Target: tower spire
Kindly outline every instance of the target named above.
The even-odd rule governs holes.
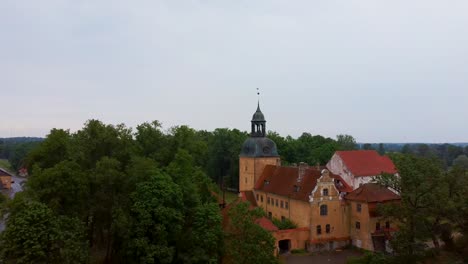
[[[257,89],[257,93],[258,99],[257,109],[252,118],[251,124],[252,128],[251,135],[253,137],[265,137],[266,135],[266,121],[263,114],[260,109],[259,102],[259,94],[260,96],[259,88],[255,88]]]

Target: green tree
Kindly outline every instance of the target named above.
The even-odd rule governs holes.
[[[414,259],[421,255],[424,249],[424,245],[422,242],[428,239],[433,239],[435,247],[438,246],[437,238],[445,212],[445,207],[448,199],[447,190],[439,164],[436,160],[401,154],[392,154],[391,157],[397,168],[399,175],[387,174],[382,175],[378,180],[381,184],[392,188],[400,194],[401,198],[401,203],[384,206],[380,209],[385,216],[397,219],[400,224],[398,233],[392,241],[392,245],[395,251],[404,259],[414,261]]]
[[[460,155],[455,159],[453,161],[453,166],[456,166],[462,168],[466,170],[468,170],[468,157],[465,155]]]
[[[353,150],[357,149],[357,145],[355,139],[351,135],[341,134],[339,135],[337,135],[337,141],[339,149],[340,150]]]
[[[77,163],[73,161],[61,161],[52,167],[44,169],[42,169],[35,165],[33,169],[34,173],[29,179],[26,184],[26,190],[34,197],[51,208],[55,213],[72,216],[81,217],[86,213],[89,196],[89,182],[88,175],[85,174]]]
[[[178,258],[184,263],[198,263],[202,264],[207,263],[219,263],[223,251],[223,232],[221,224],[222,219],[218,205],[215,203],[205,203],[196,208],[192,225],[189,232],[183,237],[188,241],[190,246],[183,256]]]
[[[368,143],[365,143],[362,148],[362,149],[367,150],[373,150],[372,144]]]
[[[385,153],[385,147],[383,143],[379,143],[378,152],[380,155],[384,155]]]
[[[27,158],[27,164],[30,172],[33,173],[32,168],[33,164],[38,167],[42,169],[50,168],[61,162],[61,161],[69,159],[70,155],[71,136],[68,130],[58,129],[53,128],[47,136],[45,140],[36,148],[32,150],[29,154]]]
[[[156,172],[149,181],[138,184],[136,192],[131,196],[133,204],[131,208],[132,228],[133,232],[128,242],[127,255],[126,263],[171,263],[174,259],[176,252],[175,246],[183,227],[183,213],[181,209],[183,206],[182,193],[179,186],[175,184],[169,175],[161,172]]]
[[[16,205],[22,207],[12,211],[8,218],[5,231],[0,235],[1,255],[3,260],[8,263],[86,263],[88,259],[88,249],[83,225],[78,219],[57,215],[45,205],[41,203],[32,201],[16,202]]]
[[[229,211],[229,217],[230,221],[225,240],[226,246],[226,259],[228,263],[238,264],[257,263],[278,263],[278,260],[274,257],[273,253],[275,249],[275,239],[270,233],[254,222],[258,219],[264,216],[264,212],[259,208],[249,210],[249,203],[241,202],[232,207]]]

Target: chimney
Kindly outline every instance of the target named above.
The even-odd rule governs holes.
[[[301,182],[305,174],[305,171],[309,168],[308,164],[304,162],[300,162],[299,164],[298,171],[298,176],[297,181],[298,183]]]

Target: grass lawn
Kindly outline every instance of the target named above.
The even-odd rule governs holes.
[[[8,160],[4,159],[0,159],[0,168],[2,168],[10,172],[10,173],[13,172],[13,171],[10,164]]]

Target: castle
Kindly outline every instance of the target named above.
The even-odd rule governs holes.
[[[304,249],[311,251],[331,250],[351,244],[357,247],[373,251],[390,251],[388,239],[395,230],[395,223],[379,215],[376,208],[380,204],[400,201],[400,197],[390,190],[373,183],[372,179],[383,172],[388,173],[396,173],[395,166],[388,157],[379,155],[375,150],[336,151],[326,166],[310,166],[304,162],[293,166],[282,166],[275,142],[266,137],[266,121],[259,104],[251,122],[251,134],[242,147],[239,160],[239,187],[240,197],[255,207],[260,207],[267,213],[267,217],[259,219],[258,223],[274,235],[279,253],[287,252],[293,249]],[[298,226],[294,229],[280,230],[271,222],[272,218],[283,220],[289,219]]]

